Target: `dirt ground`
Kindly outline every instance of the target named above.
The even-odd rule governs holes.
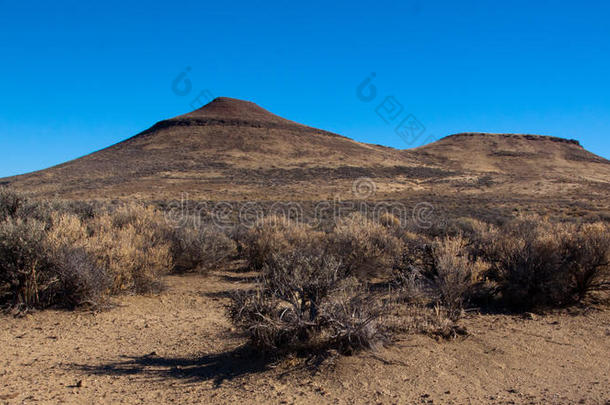
[[[204,403],[353,404],[357,403],[518,404],[610,404],[610,311],[593,311],[575,316],[562,314],[525,318],[502,315],[475,315],[463,321],[471,336],[451,341],[438,341],[423,335],[404,336],[394,345],[369,353],[335,359],[319,371],[297,359],[288,359],[270,365],[240,349],[245,341],[236,336],[224,312],[227,291],[246,285],[242,274],[216,273],[211,276],[172,276],[167,278],[168,290],[157,296],[121,296],[116,307],[99,313],[54,311],[37,312],[22,319],[0,314],[0,404],[41,403],[101,404],[106,403]]]

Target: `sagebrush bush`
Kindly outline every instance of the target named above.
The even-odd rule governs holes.
[[[300,246],[305,247],[318,242],[325,237],[321,232],[314,232],[310,226],[305,224],[299,224],[289,219],[279,216],[270,216],[264,218],[245,234],[243,238],[243,253],[249,267],[254,270],[261,270],[273,254],[280,254],[291,250]]]
[[[121,206],[111,212],[94,209],[90,204],[76,204],[57,201],[39,201],[9,190],[1,189],[0,197],[0,304],[21,307],[44,307],[52,305],[71,307],[87,303],[98,303],[105,295],[124,291],[149,292],[159,287],[159,277],[170,270],[172,265],[170,229],[165,223],[163,216],[153,209],[134,204]]]
[[[333,232],[330,236],[333,253],[340,258],[346,274],[364,278],[373,276],[390,274],[402,251],[401,241],[389,232],[387,228],[379,223],[369,220],[361,214],[356,213],[339,221]]]
[[[515,220],[498,229],[490,230],[479,244],[479,248],[492,266],[490,277],[497,281],[501,300],[506,306],[516,310],[529,310],[563,306],[582,301],[593,292],[606,290],[610,287],[609,270],[610,241],[608,234],[609,226],[601,223],[592,224],[555,223],[544,218],[528,217]]]
[[[46,301],[44,294],[52,281],[53,275],[47,272],[49,265],[45,252],[45,225],[37,220],[25,221],[18,219],[9,218],[0,223],[0,283],[2,298],[1,303],[6,304],[32,306],[38,305],[41,301]]]
[[[226,264],[236,253],[236,243],[224,233],[215,229],[211,226],[186,226],[173,230],[172,236],[172,246],[171,250],[174,266],[174,271],[179,272],[196,271],[203,272],[214,269]]]
[[[583,301],[590,293],[610,290],[610,225],[602,223],[582,224],[572,231],[564,243],[563,250],[566,254],[565,265],[571,279],[572,289],[577,301]]]
[[[496,275],[502,300],[509,307],[519,310],[528,310],[543,307],[564,305],[569,295],[569,279],[562,262],[561,241],[565,236],[553,231],[559,231],[559,229],[553,230],[549,223],[541,224],[530,220],[515,222],[504,228],[498,239],[489,245],[490,251],[490,257],[495,265]]]
[[[132,204],[119,208],[112,214],[104,214],[97,217],[88,225],[91,235],[88,249],[96,259],[98,264],[109,270],[113,278],[111,293],[132,290],[139,293],[146,293],[156,291],[161,287],[160,280],[161,275],[168,273],[172,267],[171,244],[169,236],[171,230],[167,225],[163,216],[152,208]]]
[[[18,193],[5,187],[0,187],[0,220],[4,220],[8,218],[13,218],[17,217],[19,210],[26,201],[26,196],[21,193]]]
[[[400,235],[401,247],[401,251],[399,256],[394,264],[392,275],[392,284],[395,288],[396,299],[401,302],[421,305],[429,301],[429,289],[425,278],[423,274],[425,270],[432,266],[432,260],[429,250],[433,242],[425,236],[406,231]]]
[[[85,248],[79,247],[73,248],[65,246],[56,251],[52,251],[51,259],[57,276],[57,283],[52,292],[53,294],[47,305],[57,305],[69,308],[73,308],[87,304],[88,305],[97,306],[104,300],[104,296],[111,285],[111,276],[107,270],[97,264]]]
[[[484,274],[489,268],[488,264],[479,259],[473,259],[469,256],[467,248],[468,241],[460,235],[453,237],[447,237],[436,240],[429,250],[431,257],[430,266],[424,270],[424,274],[429,280],[438,296],[440,302],[449,312],[452,318],[457,319],[464,306],[474,296],[477,285],[482,281]]]
[[[374,349],[389,339],[389,332],[383,322],[390,310],[389,304],[381,297],[372,294],[363,283],[352,278],[344,281],[334,290],[323,303],[321,310],[321,324],[326,330],[327,336],[327,344],[344,354],[350,354],[355,351],[367,349]]]
[[[232,321],[247,334],[254,345],[264,350],[277,349],[291,351],[307,348],[335,348],[344,352],[372,346],[382,335],[375,322],[382,315],[381,311],[375,311],[370,294],[363,284],[352,278],[347,277],[339,260],[318,247],[296,248],[275,253],[265,262],[258,286],[254,291],[235,293],[229,310]],[[345,287],[350,283],[355,283],[356,287]]]
[[[450,314],[453,319],[457,319],[465,305],[469,303],[477,293],[481,283],[489,267],[484,261],[470,254],[469,241],[462,236],[448,236],[431,240],[424,236],[410,233],[404,233],[402,238],[403,248],[402,256],[394,268],[394,277],[393,284],[396,288],[397,297],[400,301],[418,305],[432,304],[441,305]]]
[[[24,308],[56,305],[70,308],[87,303],[96,303],[107,287],[109,278],[107,272],[95,264],[91,257],[83,248],[72,246],[73,240],[62,241],[58,237],[62,232],[55,227],[48,231],[43,223],[35,219],[27,220],[10,218],[0,223],[0,304]]]

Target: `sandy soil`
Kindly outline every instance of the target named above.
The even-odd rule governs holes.
[[[355,403],[530,404],[610,404],[610,311],[594,311],[576,316],[565,314],[526,319],[501,315],[477,315],[463,321],[472,335],[455,341],[438,341],[423,335],[405,336],[394,345],[372,353],[340,358],[318,372],[297,359],[287,359],[275,364],[266,364],[239,348],[245,342],[234,334],[224,312],[227,291],[245,285],[239,274],[217,273],[207,278],[202,276],[168,277],[168,291],[153,297],[121,297],[117,307],[100,313],[48,311],[32,314],[20,319],[0,314],[0,403],[182,403],[319,403],[350,404]]]

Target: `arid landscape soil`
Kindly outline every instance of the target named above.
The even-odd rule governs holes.
[[[32,313],[21,319],[2,314],[0,336],[0,403],[78,404],[93,403],[256,403],[299,404],[322,403],[348,404],[361,403],[397,404],[414,403],[456,404],[607,404],[610,400],[610,363],[608,359],[610,334],[610,313],[606,310],[591,309],[574,313],[564,311],[542,316],[476,315],[461,320],[471,335],[450,340],[438,340],[420,334],[400,336],[393,345],[359,355],[326,359],[322,367],[296,357],[269,362],[243,350],[245,340],[235,333],[225,314],[227,292],[249,286],[251,274],[223,271],[207,277],[196,275],[167,277],[167,291],[158,295],[118,297],[113,308],[100,312],[50,310]]]

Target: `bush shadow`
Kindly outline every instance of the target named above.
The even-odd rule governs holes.
[[[214,354],[209,354],[197,357],[165,357],[159,356],[154,353],[142,356],[123,356],[124,360],[94,366],[86,365],[74,365],[76,369],[89,374],[96,375],[130,376],[137,375],[153,379],[178,379],[187,382],[193,382],[212,381],[216,388],[226,382],[243,376],[260,373],[268,370],[274,359],[257,352],[251,347],[245,345],[232,350]]]

